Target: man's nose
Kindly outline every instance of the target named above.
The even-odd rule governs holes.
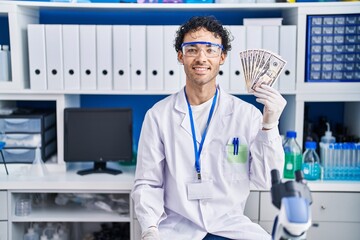
[[[206,53],[205,55],[205,50],[204,49],[200,49],[200,51],[198,51],[198,53],[197,58],[201,60],[206,60],[207,58]]]

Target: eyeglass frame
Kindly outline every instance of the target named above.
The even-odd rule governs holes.
[[[183,51],[183,47],[189,45],[197,45],[195,44],[209,45],[219,47],[222,52],[224,49],[223,45],[221,44],[211,42],[201,41],[195,41],[193,42],[185,42],[181,44],[181,48]],[[216,57],[217,57],[221,55],[221,51],[220,54],[217,56],[213,56]],[[204,52],[206,57],[208,57],[205,52]],[[186,56],[184,52],[182,51],[184,55],[185,56]],[[212,58],[211,56],[210,58]]]

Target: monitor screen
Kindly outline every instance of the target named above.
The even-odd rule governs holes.
[[[111,161],[119,161],[123,162],[132,160],[132,110],[128,108],[66,108],[64,111],[64,162],[94,162],[94,169],[78,172],[81,175],[89,173],[107,173],[116,174],[121,172],[115,171],[106,167],[106,162]]]

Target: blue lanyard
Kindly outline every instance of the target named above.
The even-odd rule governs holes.
[[[195,159],[195,168],[197,172],[198,178],[198,180],[201,180],[201,173],[200,160],[199,160],[203,145],[207,132],[208,127],[214,111],[217,99],[218,90],[216,87],[216,91],[213,99],[205,129],[203,133],[201,141],[199,147],[199,151],[197,147],[195,128],[191,107],[186,94],[186,88],[184,91],[188,107],[190,118],[190,122],[194,147]]]

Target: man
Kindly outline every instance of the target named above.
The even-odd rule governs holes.
[[[186,84],[185,88],[155,104],[146,114],[140,135],[135,182],[132,194],[135,206],[135,211],[142,229],[142,239],[150,240],[161,239],[165,240],[238,239],[270,239],[269,235],[258,225],[252,222],[242,213],[250,190],[250,183],[259,188],[269,188],[271,184],[270,170],[275,168],[282,172],[284,159],[281,138],[277,127],[279,118],[286,104],[285,99],[275,90],[268,86],[263,85],[255,89],[256,100],[264,105],[263,115],[252,105],[224,92],[216,83],[216,77],[227,56],[227,51],[231,49],[229,33],[214,17],[193,17],[178,30],[175,42],[175,48],[178,54],[178,61],[183,64],[186,75]]]

